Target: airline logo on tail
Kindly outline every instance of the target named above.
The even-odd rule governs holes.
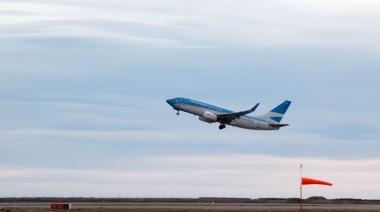
[[[291,103],[291,102],[287,100],[285,101],[269,112],[262,116],[262,119],[266,121],[271,122],[270,126],[275,126],[279,127],[288,126],[288,124],[279,124]]]

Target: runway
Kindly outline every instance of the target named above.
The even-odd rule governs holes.
[[[103,211],[107,209],[123,209],[143,211],[145,209],[149,211],[156,210],[167,210],[206,211],[213,211],[211,210],[220,211],[299,211],[300,207],[300,204],[278,203],[214,203],[216,204],[208,203],[187,203],[165,202],[146,202],[142,203],[136,202],[103,203],[83,202],[71,202],[72,209],[89,209],[90,211],[94,209],[102,209]],[[374,205],[368,204],[304,204],[302,209],[309,211],[345,211],[349,210],[354,211],[380,211],[380,205],[372,204]],[[0,208],[23,208],[46,209],[50,209],[50,203],[44,202],[12,202],[8,203],[0,203]]]

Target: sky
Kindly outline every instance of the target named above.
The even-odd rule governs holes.
[[[380,157],[379,97],[380,63],[380,2],[367,0],[358,1],[344,0],[293,1],[281,0],[234,1],[218,0],[203,1],[191,0],[142,0],[136,1],[108,0],[0,0],[0,197],[31,197],[35,196],[72,197],[203,197],[289,198],[299,197],[300,164],[303,164],[302,176],[333,182],[333,187],[309,185],[303,187],[303,197],[379,199]],[[178,117],[165,100],[177,96],[193,98],[236,111],[245,110],[260,102],[253,115],[264,114],[285,100],[291,100],[292,104],[281,122],[290,124],[278,131],[253,131],[228,126],[220,131],[218,125],[201,122],[194,115],[182,113]]]

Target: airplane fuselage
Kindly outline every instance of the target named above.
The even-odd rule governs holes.
[[[211,116],[216,115],[216,116],[224,114],[232,114],[236,112],[227,109],[216,106],[203,102],[196,100],[185,98],[178,97],[176,98],[166,100],[173,108],[178,111],[182,111],[199,116],[200,120],[208,123],[219,122],[224,125],[225,124],[241,128],[256,130],[277,130],[281,127],[270,126],[271,123],[259,117],[244,115],[234,119],[228,123],[223,123],[221,120],[209,118],[207,116],[209,113]]]

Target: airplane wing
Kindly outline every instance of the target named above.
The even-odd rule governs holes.
[[[233,121],[233,120],[238,118],[242,116],[250,113],[254,111],[255,111],[259,104],[258,102],[254,107],[249,110],[238,112],[234,113],[224,114],[217,115],[218,121],[222,122],[223,123],[229,123]]]

